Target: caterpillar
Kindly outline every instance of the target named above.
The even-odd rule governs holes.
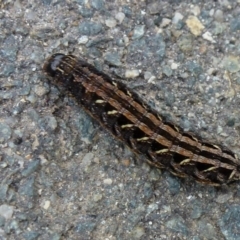
[[[122,83],[114,81],[106,74],[98,70],[90,64],[72,55],[65,55],[60,53],[56,53],[48,58],[44,64],[43,69],[47,76],[53,78],[56,83],[63,85],[66,90],[85,110],[89,114],[114,135],[118,139],[124,143],[137,154],[141,154],[145,156],[146,160],[149,164],[159,168],[165,168],[175,175],[181,177],[191,177],[201,183],[217,186],[238,180],[240,179],[240,164],[236,155],[227,149],[213,144],[201,141],[197,137],[185,132],[178,127],[162,118],[158,112],[153,109],[140,99],[139,96]]]

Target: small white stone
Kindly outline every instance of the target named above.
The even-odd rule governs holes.
[[[112,179],[108,178],[106,179],[104,179],[103,183],[107,185],[111,185],[112,183]]]
[[[222,22],[224,19],[224,15],[223,11],[218,9],[219,10],[216,10],[215,14],[214,12],[214,17],[218,22]]]
[[[118,12],[115,17],[118,21],[120,24],[121,24],[125,17],[125,14],[122,12]]]
[[[107,27],[112,28],[116,26],[117,24],[116,20],[112,18],[108,19],[105,21],[106,26],[109,26]]]
[[[102,198],[103,197],[102,194],[97,194],[93,195],[93,201],[96,202],[100,201]]]
[[[44,202],[43,207],[46,211],[50,206],[51,202],[48,200]]]
[[[148,80],[148,83],[153,83],[154,85],[156,78],[155,76],[151,76]]]
[[[144,79],[147,80],[152,76],[152,73],[148,71],[147,70],[144,74]]]
[[[171,19],[167,18],[163,18],[160,26],[162,27],[166,27],[167,26],[171,23]]]
[[[125,35],[124,34],[123,39],[126,46],[129,42],[129,37]]]
[[[90,152],[89,153],[85,153],[87,154],[83,157],[82,161],[82,165],[85,167],[89,167],[91,164],[94,158],[94,154]]]
[[[174,62],[171,64],[171,69],[174,70],[178,68],[179,66],[179,64]]]
[[[216,10],[212,9],[209,11],[209,15],[212,16],[214,15],[215,11]]]
[[[134,78],[139,76],[140,72],[138,69],[134,69],[130,70],[126,70],[125,75],[126,78]]]
[[[82,36],[78,39],[78,44],[84,44],[88,42],[88,36],[84,36],[86,35]]]
[[[211,33],[207,31],[208,32],[205,32],[202,36],[204,39],[209,41],[213,43],[217,43],[216,42],[213,38]]]
[[[173,25],[174,24],[177,24],[179,21],[183,19],[183,15],[181,13],[177,12],[176,11],[172,20]]]
[[[199,15],[201,11],[199,6],[194,6],[191,10],[192,13],[196,16],[198,16]]]

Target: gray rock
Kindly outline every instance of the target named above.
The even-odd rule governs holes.
[[[104,7],[104,1],[102,0],[91,0],[91,6],[97,10],[102,10]]]
[[[232,32],[235,32],[240,30],[240,18],[233,18],[230,23],[230,28]]]
[[[173,73],[173,72],[170,66],[166,65],[164,67],[163,65],[162,72],[168,77],[170,77]]]
[[[158,2],[154,1],[153,3],[149,3],[147,6],[147,9],[149,13],[153,15],[158,13],[161,12],[162,7],[160,2]]]
[[[52,233],[50,237],[51,240],[61,240],[62,236],[62,234],[56,233]]]
[[[198,222],[198,226],[199,236],[204,237],[202,238],[213,239],[217,239],[217,234],[215,229],[213,225],[205,220],[204,218],[203,220],[202,220]]]
[[[170,193],[174,195],[179,193],[181,185],[180,186],[179,179],[177,179],[177,178],[170,175],[168,175],[167,180],[168,186],[169,184],[169,189]]]
[[[86,47],[91,48],[95,46],[100,46],[109,42],[109,41],[113,41],[112,40],[111,38],[106,38],[108,37],[100,36],[102,37],[97,37],[87,42]]]
[[[0,186],[0,200],[4,201],[6,199],[7,193],[9,186],[8,184],[4,183],[3,182]]]
[[[56,118],[52,116],[46,116],[38,120],[39,127],[45,129],[47,131],[54,132],[58,125]]]
[[[227,206],[225,213],[224,213],[219,221],[220,228],[222,233],[226,239],[227,240],[235,240],[239,238],[240,234],[240,228],[238,227],[240,222],[240,206],[238,205]]]
[[[23,170],[21,174],[22,174],[22,176],[26,177],[30,175],[37,170],[40,166],[40,160],[38,159],[31,161],[28,165],[26,169]]]
[[[1,54],[3,57],[4,58],[8,59],[10,61],[15,61],[16,59],[18,48],[18,44],[14,37],[14,35],[10,35],[10,36],[6,38],[1,48]]]
[[[19,188],[19,194],[23,195],[24,196],[33,197],[37,195],[37,190],[35,186],[35,177],[31,177],[26,179],[25,179]],[[31,205],[29,202],[29,207],[31,207]]]
[[[195,200],[191,202],[191,210],[192,208],[190,216],[192,219],[197,219],[201,217],[203,213],[203,208],[201,202],[197,200]]]
[[[182,234],[186,236],[188,235],[188,230],[184,220],[181,216],[176,215],[172,217],[168,220],[167,220],[165,225],[172,230],[174,230],[174,231]]]
[[[97,34],[101,32],[102,30],[102,25],[101,23],[97,23],[88,21],[83,21],[85,22],[81,22],[79,26],[79,32],[81,35],[85,35],[92,36]]]
[[[41,233],[39,233],[35,231],[27,231],[29,232],[25,232],[23,235],[25,240],[34,240],[38,239],[38,238],[40,234]]]
[[[6,219],[11,219],[13,214],[14,208],[14,207],[9,205],[3,204],[4,205],[0,205],[0,215]]]
[[[132,39],[135,39],[133,40],[141,38],[144,34],[145,30],[145,25],[138,25],[140,26],[136,26],[133,31],[133,34]]]
[[[30,33],[31,36],[36,39],[41,40],[46,40],[50,38],[56,38],[60,36],[61,36],[61,32],[56,29],[50,27],[47,27],[43,28],[37,28],[39,29],[34,28]]]
[[[197,63],[192,61],[188,61],[186,64],[186,66],[187,70],[193,74],[195,76],[197,76],[203,73],[203,68]]]
[[[10,139],[12,132],[11,128],[5,123],[4,122],[0,122],[0,143],[6,142],[9,138]]]
[[[122,7],[122,10],[126,17],[131,18],[132,14],[132,10],[129,6],[125,5]]]
[[[17,220],[13,219],[14,220],[11,220],[8,222],[7,223],[5,226],[5,232],[8,234],[10,234],[11,231],[13,231],[18,235],[20,232],[21,234],[21,228],[20,230],[19,224]]]
[[[0,228],[4,226],[6,221],[5,217],[1,216],[0,217]]]
[[[120,53],[114,52],[109,52],[105,54],[105,60],[109,65],[113,66],[117,66],[117,67],[121,66],[122,62],[121,64],[121,58],[119,54]]]
[[[179,47],[184,53],[188,53],[192,51],[193,38],[192,35],[188,34],[186,34],[182,35],[178,40],[177,43]]]
[[[12,110],[14,115],[17,115],[21,113],[24,109],[27,104],[27,101],[26,101],[24,99],[20,100],[14,107],[13,105],[13,110]]]
[[[223,67],[227,70],[232,73],[236,73],[236,72],[240,71],[240,63],[239,58],[240,57],[231,55],[229,56],[225,56],[222,61],[221,63]]]
[[[15,65],[11,63],[7,63],[3,65],[0,67],[0,77],[6,77],[11,76],[9,75],[15,72]],[[5,98],[1,97],[2,93],[0,96],[3,100]]]
[[[92,17],[94,13],[92,9],[84,7],[83,6],[80,10],[80,15],[81,13],[82,17],[87,18],[91,18]]]
[[[93,218],[92,220],[90,219],[86,220],[88,221],[83,222],[79,222],[76,226],[74,230],[75,231],[79,234],[83,234],[84,233],[94,231],[92,230],[96,227],[96,223]]]
[[[222,22],[224,19],[224,14],[222,10],[218,9],[217,9],[214,14],[214,18],[219,22]]]
[[[105,23],[107,27],[111,28],[115,28],[117,24],[117,21],[113,18],[109,18],[105,20]]]

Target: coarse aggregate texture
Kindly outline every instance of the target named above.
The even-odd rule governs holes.
[[[240,0],[201,1],[195,0],[144,1],[134,0],[50,0],[36,1],[30,0],[14,1],[6,0],[0,2],[0,203],[0,239],[53,240],[67,239],[78,240],[96,239],[100,240],[161,239],[220,239],[235,240],[240,238],[240,182],[220,188],[201,185],[191,180],[174,177],[166,171],[153,168],[146,164],[143,158],[137,157],[126,147],[103,129],[77,105],[75,101],[59,87],[54,85],[41,71],[45,59],[54,53],[70,53],[80,57],[117,80],[123,82],[140,95],[142,99],[175,124],[193,133],[210,142],[222,145],[232,150],[240,157],[240,57]]]

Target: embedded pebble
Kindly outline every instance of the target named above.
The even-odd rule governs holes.
[[[78,43],[81,44],[86,44],[87,43],[89,39],[88,36],[82,36],[78,39]]]
[[[185,223],[185,220],[180,216],[174,215],[176,216],[172,217],[167,221],[166,220],[165,226],[169,228],[176,232],[181,233],[186,236],[187,236],[188,232],[187,227]]]
[[[105,180],[104,178],[103,183],[107,185],[111,185],[113,181],[111,180],[113,179],[108,178],[106,179]]]
[[[239,228],[236,227],[238,223],[239,225],[240,219],[240,206],[238,205],[229,205],[219,220],[220,229],[223,235],[226,239],[238,239],[240,232]]]
[[[4,217],[0,215],[0,228],[4,226],[6,221],[5,217]],[[1,233],[0,231],[0,235],[1,237]]]
[[[4,205],[0,205],[0,215],[6,219],[11,219],[13,214],[14,208],[14,207],[9,205],[3,204]]]
[[[232,73],[238,72],[240,69],[240,60],[238,56],[228,55],[230,56],[225,56],[222,61],[221,64],[223,67],[224,68]]]
[[[121,25],[121,23],[122,23],[125,17],[125,14],[122,12],[118,12],[115,17]]]
[[[35,231],[28,231],[23,234],[23,235],[26,240],[37,240],[39,235],[41,234]]]
[[[27,104],[27,100],[26,102],[25,99],[21,99],[14,107],[13,105],[13,114],[16,115],[21,113],[24,109]]]
[[[192,6],[194,7],[189,10],[196,16],[198,16],[200,14],[201,10],[199,6],[195,5],[196,6]]]
[[[29,165],[22,171],[22,176],[26,177],[30,175],[37,170],[40,166],[40,161],[41,160],[37,159],[35,160],[34,160],[27,164]]]
[[[189,34],[184,35],[186,34],[182,35],[178,40],[177,43],[179,47],[184,53],[188,53],[192,51],[192,47],[193,41],[192,36]]]
[[[50,207],[51,203],[48,199],[47,201],[44,202],[43,207],[46,211],[49,207]]]
[[[214,18],[219,22],[223,22],[224,18],[224,15],[222,10],[218,9],[217,9],[214,14]]]
[[[134,69],[130,70],[126,70],[125,75],[126,78],[135,78],[139,76],[140,72],[138,69]]]
[[[173,25],[174,24],[177,24],[178,22],[184,18],[184,17],[181,13],[177,12],[176,11],[172,20]]]
[[[93,16],[94,12],[92,9],[86,7],[82,7],[81,9],[80,7],[80,12],[81,16],[87,18],[91,18]]]
[[[38,1],[5,1],[0,12],[0,35],[1,47],[0,54],[2,62],[0,69],[0,143],[1,147],[0,160],[0,194],[1,206],[6,205],[9,210],[8,219],[0,214],[0,239],[47,239],[60,240],[64,235],[74,239],[88,239],[99,237],[106,239],[176,239],[239,239],[239,202],[240,190],[236,182],[221,190],[211,186],[203,186],[191,180],[174,177],[167,171],[154,168],[145,163],[146,158],[128,153],[127,147],[122,143],[112,138],[95,120],[88,116],[78,103],[82,96],[80,90],[78,99],[74,99],[65,91],[64,86],[51,80],[42,73],[42,66],[46,58],[57,52],[75,55],[94,65],[114,79],[124,82],[151,107],[159,112],[164,121],[169,121],[189,131],[198,133],[207,142],[220,143],[239,154],[239,101],[240,73],[239,58],[240,44],[238,34],[239,30],[238,1],[220,0],[217,6],[214,0],[202,5],[197,1],[122,1],[82,0],[61,2],[57,0],[44,0],[40,5]],[[49,221],[49,215],[55,216]],[[4,214],[8,214],[5,207]]]
[[[102,0],[91,0],[91,5],[94,9],[98,10],[102,10],[104,7],[104,1]]]
[[[163,66],[163,70],[162,70],[165,75],[169,77],[171,76],[173,72],[170,66],[166,65],[167,66]]]
[[[216,202],[219,203],[223,204],[224,203],[229,201],[233,196],[233,194],[232,193],[228,193],[226,194],[221,194],[216,198]]]
[[[9,139],[10,139],[12,132],[11,128],[5,123],[1,123],[0,121],[0,143],[2,143],[8,140]]]
[[[88,153],[83,157],[82,162],[84,164],[89,165],[93,159],[94,158],[94,154],[90,152],[91,153]]]
[[[213,38],[211,33],[207,31],[208,32],[205,32],[202,36],[204,39],[209,41],[213,43],[217,43],[216,42]]]
[[[84,21],[80,23],[79,28],[79,32],[81,35],[85,35],[90,36],[96,35],[102,31],[102,24],[100,23],[92,22],[88,21]]]
[[[171,23],[171,19],[165,18],[163,18],[161,22],[160,26],[163,28],[167,26]]]
[[[105,61],[109,64],[113,66],[118,66],[118,67],[122,65],[119,53],[115,52],[109,52],[105,54]]]
[[[130,234],[131,237],[129,238],[133,239],[137,239],[136,240],[141,238],[145,233],[145,231],[143,227],[138,226],[134,228]]]
[[[103,197],[102,194],[96,194],[94,195],[93,196],[93,201],[96,202],[100,202],[98,201],[102,200]]]
[[[145,25],[138,25],[140,26],[136,26],[133,31],[133,34],[132,39],[137,39],[141,38],[144,34],[145,30]]]
[[[36,85],[34,89],[34,90],[37,95],[41,97],[42,96],[43,96],[49,92],[49,88],[47,86],[37,85]]]
[[[186,21],[186,23],[188,27],[193,35],[197,36],[201,35],[202,32],[205,27],[204,26],[196,16],[189,16]]]
[[[172,70],[176,70],[179,66],[179,64],[175,62],[171,63],[171,68]]]
[[[45,116],[41,118],[38,121],[39,126],[47,131],[53,132],[57,127],[58,125],[56,118],[52,116]]]
[[[204,238],[212,239],[216,239],[217,233],[214,226],[210,223],[208,222],[204,219],[203,219],[199,221],[198,224],[199,236],[200,236]]]
[[[105,20],[106,27],[107,26],[110,28],[114,28],[117,24],[116,20],[112,18]]]

